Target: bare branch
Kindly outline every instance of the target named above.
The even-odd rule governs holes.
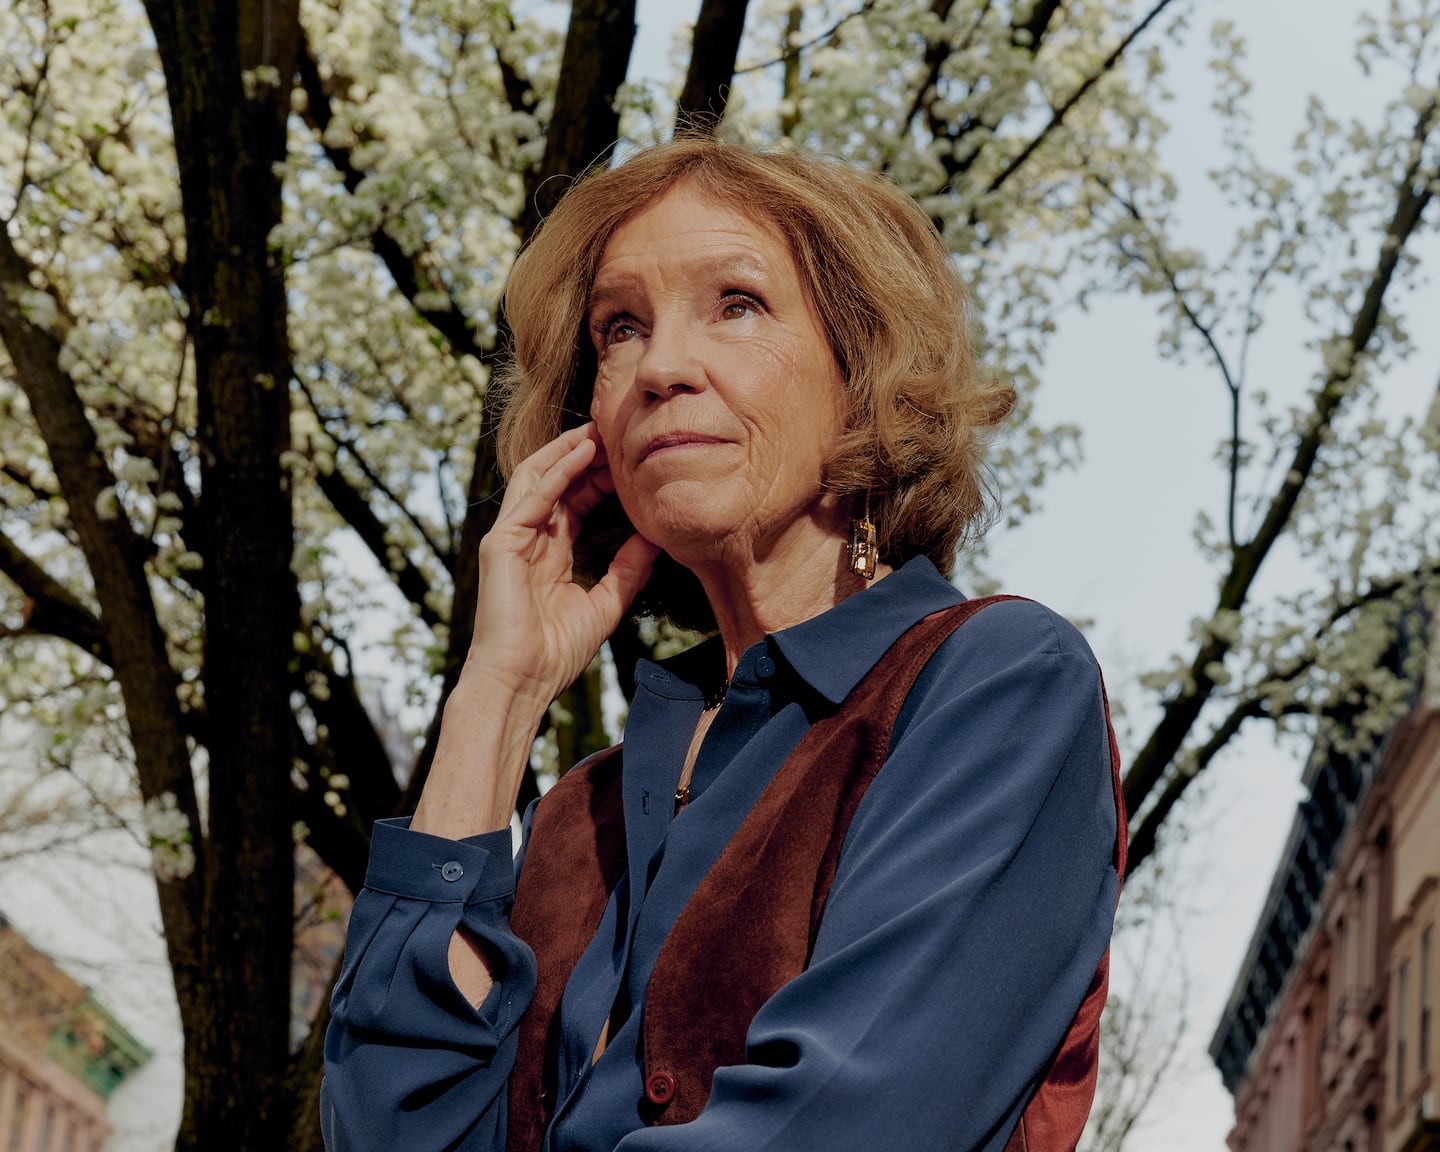
[[[0,570],[18,586],[26,599],[25,632],[50,635],[67,640],[88,654],[108,664],[112,663],[109,643],[100,622],[89,608],[27,555],[8,535],[0,531]]]
[[[763,70],[799,57],[809,50],[832,39],[845,24],[868,13],[875,5],[875,0],[864,0],[860,8],[843,16],[826,29],[809,40],[797,45],[789,46],[778,56],[768,60],[733,70],[732,75],[737,76]]]
[[[1221,373],[1229,395],[1231,419],[1227,505],[1227,535],[1232,551],[1239,547],[1236,518],[1241,462],[1240,456],[1243,376],[1233,373],[1218,343],[1213,326],[1204,322],[1192,305],[1160,238],[1133,198],[1122,193],[1105,177],[1097,174],[1095,178],[1130,217],[1144,228],[1152,243],[1152,251],[1147,258],[1127,248],[1122,241],[1119,247],[1126,257],[1138,264],[1146,264],[1159,269],[1165,278],[1173,299],[1193,331],[1202,339]],[[1258,284],[1252,288],[1251,301],[1252,311],[1259,288]]]

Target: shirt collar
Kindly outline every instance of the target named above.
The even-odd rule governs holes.
[[[921,555],[822,614],[765,638],[800,678],[832,704],[838,706],[906,630],[929,614],[962,602],[964,598],[938,571],[929,559]],[[637,665],[637,685],[671,699],[699,699],[702,694],[698,686],[721,674],[724,648],[717,635],[659,665],[643,659]]]
[[[883,579],[818,616],[768,637],[794,671],[830,702],[838,705],[873,667],[900,636],[925,616],[964,601],[964,597],[942,576],[927,557],[919,555]]]

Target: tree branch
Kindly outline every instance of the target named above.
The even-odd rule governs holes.
[[[1132,875],[1142,862],[1154,852],[1159,829],[1189,785],[1226,743],[1238,733],[1245,720],[1266,714],[1258,698],[1249,698],[1233,710],[1211,735],[1202,749],[1197,752],[1193,771],[1173,771],[1155,802],[1131,834],[1128,846],[1126,876]]]
[[[619,114],[614,101],[627,72],[635,34],[635,0],[574,0],[562,57],[552,117],[547,128],[545,156],[540,166],[527,175],[525,206],[519,229],[521,241],[527,240],[568,186],[569,179],[577,178],[603,157],[618,135]]]
[[[955,124],[949,126],[936,111],[936,97],[942,69],[956,47],[943,39],[928,42],[925,56],[925,74],[913,97],[904,121],[908,127],[923,108],[926,112],[929,132],[933,138],[946,141],[949,146],[940,159],[951,184],[971,168],[980,153],[978,149],[961,155],[960,143],[980,129],[992,134],[1005,114],[992,118],[968,114]],[[1059,0],[1038,0],[1025,19],[1011,22],[1010,41],[1013,47],[1033,57],[1038,53],[1051,21],[1063,4]],[[992,7],[992,0],[983,1],[959,50],[968,51]],[[932,0],[932,12],[942,23],[948,19],[953,6],[953,0]]]
[[[826,29],[809,40],[794,46],[788,46],[780,55],[765,61],[733,70],[732,77],[759,71],[796,59],[808,50],[833,38],[844,25],[850,21],[866,14],[875,6],[875,0],[864,0],[860,8],[841,17]]]
[[[113,664],[109,643],[99,620],[82,602],[34,561],[7,535],[0,531],[0,570],[18,586],[26,599],[25,632],[50,635],[67,640],[88,654],[107,664]]]
[[[374,512],[367,498],[339,470],[338,465],[329,472],[318,472],[318,485],[337,512],[358,534],[387,573],[392,575],[403,594],[420,609],[427,624],[434,627],[446,621],[425,603],[432,587],[422,571],[402,556],[402,568],[393,568],[384,524]],[[298,388],[325,429],[356,463],[373,490],[380,492],[398,509],[439,562],[449,570],[453,570],[453,558],[441,549],[425,528],[398,497],[387,488],[346,434],[326,419],[308,386],[299,381]]]
[[[1264,696],[1253,694],[1240,699],[1226,718],[1196,751],[1193,761],[1184,771],[1172,769],[1158,797],[1134,829],[1130,839],[1127,861],[1127,875],[1131,874],[1155,849],[1159,832],[1175,805],[1190,785],[1237,733],[1246,719],[1264,717],[1274,720],[1282,716],[1314,713],[1315,709],[1299,702],[1276,707]],[[1414,571],[1398,573],[1387,580],[1371,581],[1365,591],[1335,606],[1312,632],[1308,652],[1279,669],[1271,670],[1258,680],[1258,685],[1293,683],[1317,664],[1319,656],[1312,646],[1346,619],[1364,607],[1394,598],[1401,591],[1434,579],[1440,568],[1440,561],[1426,563]],[[1343,702],[1337,712],[1327,713],[1343,722],[1354,716],[1356,705]]]
[[[398,565],[390,553],[384,525],[374,513],[366,499],[343,475],[338,465],[328,472],[318,472],[317,482],[320,489],[341,517],[356,533],[408,601],[416,606],[424,623],[433,630],[445,621],[430,605],[431,586],[421,570],[401,552]]]
[[[1035,0],[1030,11],[1028,20],[1012,25],[1012,42],[1018,46],[1039,44],[1053,19],[1063,5],[1064,0]]]
[[[533,113],[537,103],[536,97],[529,80],[507,57],[503,46],[497,41],[494,45],[495,55],[507,101],[514,112]],[[505,5],[503,15],[509,33],[513,34],[515,30],[514,18],[510,6]]]
[[[1412,157],[1397,185],[1395,205],[1371,277],[1345,340],[1348,355],[1328,372],[1324,382],[1315,393],[1312,410],[1288,468],[1253,539],[1233,553],[1231,566],[1222,582],[1214,615],[1237,610],[1243,605],[1262,564],[1290,520],[1304,486],[1313,471],[1321,448],[1344,399],[1349,395],[1357,359],[1364,353],[1376,333],[1384,300],[1399,265],[1402,254],[1433,197],[1440,171],[1422,169],[1423,145],[1435,123],[1437,106],[1433,100],[1417,114]],[[1126,774],[1123,786],[1128,811],[1138,812],[1183,744],[1215,686],[1206,670],[1226,657],[1232,643],[1212,632],[1199,646],[1187,673],[1193,686],[1168,702],[1157,725]]]
[[[691,55],[685,81],[677,104],[676,123],[678,128],[711,135],[723,118],[731,82],[736,73],[735,66],[746,17],[747,0],[703,0],[693,31]]]
[[[1220,371],[1230,398],[1231,430],[1227,508],[1227,537],[1232,550],[1239,548],[1236,518],[1240,468],[1242,376],[1233,373],[1218,343],[1213,326],[1205,323],[1192,305],[1175,269],[1153,227],[1132,198],[1123,194],[1104,175],[1096,174],[1095,179],[1136,223],[1144,229],[1153,247],[1152,255],[1147,259],[1129,250],[1122,241],[1119,245],[1121,252],[1134,263],[1158,268],[1164,276],[1174,301],[1192,330],[1202,339]],[[1254,291],[1250,301],[1253,309]]]
[[[930,99],[939,81],[941,70],[953,51],[948,39],[940,38],[927,41],[924,59],[925,71],[921,82],[917,87],[903,122],[907,126],[913,123],[921,108],[931,103]],[[953,7],[954,0],[932,0],[931,11],[943,27]],[[972,26],[972,31],[982,25],[994,0],[984,0]]]
[[[1050,120],[1006,166],[991,181],[986,190],[987,195],[996,192],[1019,170],[1054,131],[1062,125],[1066,117],[1100,79],[1114,69],[1130,46],[1174,0],[1158,0],[1145,17],[1128,33],[1094,73],[1088,76],[1064,103],[1053,110]]]
[[[0,463],[0,474],[30,494],[38,501],[44,501],[58,495],[58,490],[50,486],[42,487],[30,471],[17,461],[6,455]]]
[[[28,320],[21,300],[29,284],[27,265],[14,246],[7,229],[0,227],[0,334],[46,446],[92,577],[114,671],[123,693],[142,794],[148,799],[171,793],[197,836],[201,825],[176,693],[177,683],[145,576],[145,546],[122,516],[103,518],[99,510],[106,488],[113,489],[116,481],[98,446],[79,396],[60,366],[58,341]],[[158,881],[161,909],[177,985],[182,996],[199,981],[201,865],[191,875]]]
[[[409,256],[389,234],[382,222],[368,237],[371,248],[389,273],[397,288],[415,309],[416,313],[447,341],[456,356],[470,355],[488,365],[494,361],[495,353],[480,344],[471,325],[449,287],[442,279],[432,276],[418,257]],[[366,177],[354,164],[349,149],[326,142],[325,134],[333,118],[330,96],[319,71],[318,63],[302,30],[297,63],[299,80],[306,95],[306,118],[331,164],[340,175],[348,192],[355,193]],[[449,300],[449,308],[422,308],[415,301],[422,294],[441,293]]]
[[[306,652],[300,654],[297,664],[300,673],[318,672],[329,688],[327,693],[306,692],[307,705],[315,719],[329,731],[323,741],[332,766],[350,778],[349,796],[356,811],[355,826],[362,842],[368,847],[368,829],[374,820],[392,816],[401,796],[386,744],[359,692],[359,685],[350,666],[341,671],[323,645],[323,637],[315,637]]]
[[[798,55],[792,55],[784,61],[782,81],[782,99],[785,105],[780,122],[781,137],[790,137],[798,126],[801,118],[799,105],[802,85],[801,60]],[[793,0],[788,10],[783,43],[788,45],[801,33],[805,8],[797,0]]]

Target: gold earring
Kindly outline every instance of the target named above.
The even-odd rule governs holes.
[[[849,549],[849,568],[852,573],[866,580],[871,580],[875,577],[878,552],[876,525],[870,520],[869,509],[870,495],[867,489],[862,519],[852,519]]]

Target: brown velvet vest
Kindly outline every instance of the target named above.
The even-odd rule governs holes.
[[[976,611],[1007,596],[968,601],[924,619],[904,634],[831,716],[816,722],[784,762],[682,911],[658,955],[641,1012],[647,1123],[665,1125],[691,1121],[706,1103],[716,1067],[745,1063],[745,1035],[759,1007],[808,963],[846,832],[866,789],[887,758],[892,727],[917,676],[943,641]],[[538,966],[536,995],[519,1026],[517,1059],[509,1085],[508,1152],[538,1152],[556,1103],[560,1002],[571,971],[596,931],[610,894],[626,870],[619,745],[566,775],[537,807],[511,920],[513,930],[533,948]],[[1007,1145],[1007,1152],[1061,1152],[1075,1147],[1093,1099],[1100,1018],[1108,983],[1108,952],[1072,1025]],[[1119,796],[1118,757],[1112,732],[1111,743],[1119,829],[1126,828]],[[1123,834],[1117,846],[1117,867],[1123,877]]]

